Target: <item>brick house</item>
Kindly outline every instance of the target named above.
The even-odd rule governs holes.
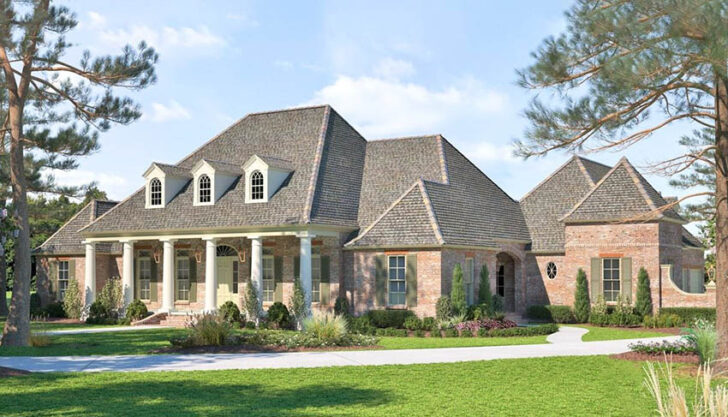
[[[534,303],[571,304],[576,271],[581,266],[591,277],[592,289],[610,297],[636,285],[636,271],[643,265],[650,274],[655,299],[663,305],[714,305],[715,294],[701,285],[703,248],[682,226],[684,222],[672,209],[656,215],[653,210],[666,202],[625,159],[612,168],[576,156],[519,201],[512,199],[441,135],[367,141],[330,106],[304,108],[249,114],[175,164],[152,163],[143,176],[145,185],[122,202],[92,201],[35,251],[39,289],[43,300],[62,298],[69,279],[77,279],[88,306],[108,278],[121,277],[125,302],[140,298],[151,310],[164,314],[211,310],[228,300],[240,305],[246,281],[257,287],[264,308],[276,301],[289,302],[295,277],[300,277],[309,304],[315,309],[330,309],[337,297],[346,297],[357,315],[376,308],[409,308],[421,315],[434,315],[437,298],[449,293],[454,265],[462,265],[468,302],[476,302],[481,266],[488,266],[492,291],[502,296],[506,310],[519,312]]]

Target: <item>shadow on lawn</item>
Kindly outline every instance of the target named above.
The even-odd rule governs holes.
[[[363,389],[349,385],[320,383],[290,388],[265,386],[251,381],[244,381],[251,376],[243,372],[214,372],[194,375],[186,373],[137,374],[130,378],[124,374],[99,374],[92,380],[73,381],[77,376],[65,374],[32,375],[28,377],[14,379],[13,383],[43,388],[42,398],[31,390],[13,394],[10,403],[2,406],[3,415],[45,413],[106,416],[127,415],[207,415],[285,416],[317,413],[312,408],[335,408],[338,415],[345,414],[355,415],[358,408],[383,405],[390,401],[390,393],[384,390]],[[285,382],[291,385],[306,384],[295,379]]]

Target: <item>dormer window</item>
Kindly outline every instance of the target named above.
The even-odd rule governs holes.
[[[261,172],[256,170],[252,173],[251,178],[251,200],[264,200],[264,178]]]
[[[162,206],[162,182],[157,178],[153,178],[150,183],[150,200],[151,206]]]
[[[209,176],[204,174],[199,177],[198,183],[199,191],[198,190],[199,196],[199,203],[211,203],[211,181]]]

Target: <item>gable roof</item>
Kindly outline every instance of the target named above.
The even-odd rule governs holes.
[[[231,163],[206,159],[202,158],[190,169],[190,172],[194,172],[201,167],[203,163],[206,163],[216,171],[234,175],[243,175],[243,169],[238,165]]]
[[[527,224],[531,239],[531,251],[545,253],[564,252],[564,233],[565,225],[560,219],[578,203],[611,168],[600,163],[575,155],[567,161],[523,197],[520,202],[520,206]]]
[[[146,176],[150,173],[153,168],[156,167],[166,174],[174,177],[185,178],[191,178],[190,170],[180,167],[168,164],[157,162],[153,162],[143,175]]]
[[[92,200],[75,214],[60,228],[44,242],[40,246],[34,250],[34,254],[49,255],[76,255],[85,254],[85,248],[82,242],[83,238],[79,232],[79,230],[88,225],[118,204],[114,201]],[[121,247],[119,243],[97,243],[96,248],[97,252],[102,253],[120,253]]]
[[[561,219],[565,222],[597,222],[627,220],[670,220],[683,223],[685,222],[673,208],[669,208],[662,211],[658,209],[668,204],[665,200],[629,162],[626,158],[622,158],[596,185],[593,189]]]

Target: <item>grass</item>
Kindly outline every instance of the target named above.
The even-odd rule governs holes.
[[[646,329],[631,329],[608,327],[603,327],[587,325],[570,325],[568,326],[579,327],[589,330],[589,332],[582,336],[582,341],[586,342],[595,341],[630,339],[671,336],[673,335],[652,330]]]
[[[439,348],[462,347],[493,346],[516,345],[541,344],[546,344],[546,336],[526,336],[522,337],[483,337],[461,338],[427,338],[405,337],[381,337],[379,345],[387,349],[418,349]]]
[[[94,328],[126,327],[125,326],[113,325],[90,325],[83,323],[59,323],[43,321],[31,321],[31,331],[51,331],[64,330]],[[4,327],[5,323],[4,317],[3,319],[0,319],[0,329]]]
[[[396,415],[501,416],[541,415],[620,416],[652,415],[655,405],[642,385],[644,374],[641,364],[594,356],[585,357],[525,359],[424,365],[232,371],[155,372],[117,374],[113,373],[34,374],[6,379],[0,385],[0,408],[4,416],[59,415],[109,416],[175,415],[180,416],[221,416],[225,415],[276,416],[392,416]]]

